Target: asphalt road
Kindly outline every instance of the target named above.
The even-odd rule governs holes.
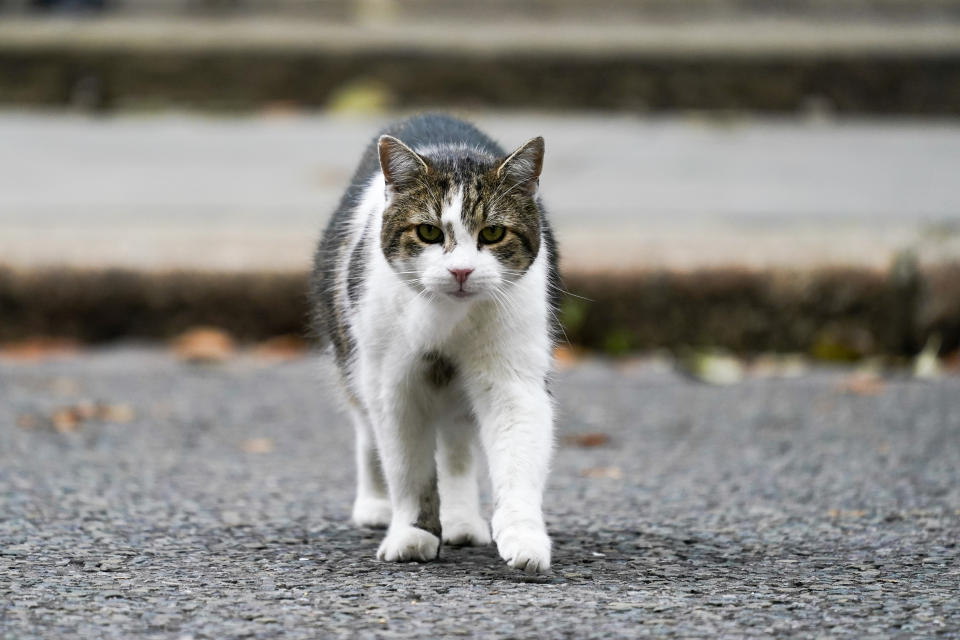
[[[225,365],[201,367],[180,364],[162,352],[127,348],[50,363],[0,362],[0,638],[25,638],[514,637],[922,637],[960,637],[960,377],[921,382],[899,377],[843,391],[844,370],[814,370],[792,379],[749,378],[734,387],[716,388],[689,381],[655,360],[616,366],[591,361],[559,374],[560,434],[604,433],[611,443],[587,448],[561,443],[545,504],[555,544],[554,572],[533,580],[504,566],[493,549],[445,549],[438,563],[394,565],[374,561],[379,533],[352,528],[346,520],[351,498],[350,430],[321,392],[324,369],[312,357],[279,364],[242,356]],[[92,419],[78,421],[56,411],[84,399],[105,403]]]
[[[508,148],[537,135],[545,135],[547,147],[541,192],[559,236],[565,267],[581,269],[688,268],[735,264],[754,267],[838,264],[887,268],[895,251],[930,244],[938,256],[960,256],[960,191],[955,187],[960,161],[960,127],[953,121],[665,117],[481,112],[474,120]],[[279,112],[270,117],[220,118],[180,115],[148,115],[101,118],[51,114],[0,113],[0,256],[4,262],[25,266],[67,264],[164,269],[174,266],[250,270],[307,268],[319,233],[340,197],[365,145],[390,116],[352,117]]]

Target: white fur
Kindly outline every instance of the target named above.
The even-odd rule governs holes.
[[[447,195],[441,217],[443,229],[453,228],[457,247],[445,252],[441,244],[430,245],[416,258],[394,268],[385,259],[376,240],[368,243],[366,284],[349,320],[357,347],[348,384],[360,405],[353,410],[358,442],[358,491],[353,520],[365,525],[390,525],[377,557],[388,561],[429,560],[436,556],[439,542],[433,535],[412,525],[418,518],[419,499],[437,471],[441,503],[440,512],[444,541],[456,544],[487,544],[491,535],[478,505],[476,451],[481,444],[489,466],[495,507],[492,519],[492,532],[501,556],[512,566],[531,572],[545,572],[550,567],[550,544],[542,517],[541,502],[552,449],[553,407],[544,385],[550,364],[547,256],[544,248],[524,275],[503,273],[500,263],[469,234],[460,221],[462,191]],[[382,214],[390,196],[381,174],[371,181],[357,209],[352,234],[368,228],[372,238],[379,239]],[[456,364],[457,374],[450,386],[437,390],[422,378],[423,354],[437,350]],[[460,286],[448,269],[474,269],[462,287],[469,297],[454,297]],[[374,460],[371,432],[375,438],[386,483],[385,489]],[[388,524],[385,495],[389,493],[390,519]]]

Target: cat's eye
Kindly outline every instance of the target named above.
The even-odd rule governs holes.
[[[482,229],[479,234],[481,242],[486,244],[490,244],[498,242],[504,238],[505,234],[505,226],[494,225],[493,226],[489,226]]]
[[[443,235],[441,229],[433,225],[427,224],[421,224],[417,226],[417,235],[423,242],[430,243],[437,243],[442,241]]]

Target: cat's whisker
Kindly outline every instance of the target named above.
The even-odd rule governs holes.
[[[507,302],[504,298],[502,292],[492,288],[491,292],[493,301],[497,307],[509,321],[513,321],[514,315],[509,307]]]
[[[571,343],[563,325],[556,313],[556,312],[548,308],[548,311],[552,317],[554,322],[554,326],[559,329],[563,336],[565,342],[568,347],[572,347],[572,343]]]
[[[502,300],[508,316],[511,321],[520,321],[523,309],[517,306],[517,300],[507,292],[499,288],[493,288],[497,295]]]
[[[595,300],[587,297],[576,294],[553,283],[548,281],[545,285],[550,289],[567,296],[590,302],[596,302]],[[512,281],[504,281],[509,284],[514,285],[518,284],[520,280],[516,280]],[[505,274],[510,272],[504,270]]]

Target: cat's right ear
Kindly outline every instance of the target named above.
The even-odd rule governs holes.
[[[429,167],[424,159],[398,139],[388,135],[382,135],[379,139],[378,144],[379,160],[386,184],[395,189],[401,189],[411,184],[424,175],[429,171]]]

